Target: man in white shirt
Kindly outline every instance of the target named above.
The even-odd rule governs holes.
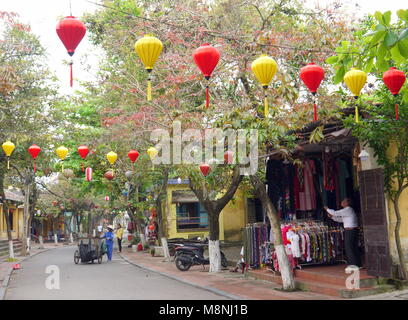
[[[356,214],[351,206],[351,199],[345,198],[341,203],[342,209],[338,211],[324,207],[327,212],[329,217],[334,221],[343,223],[345,231],[345,249],[349,266],[350,267],[361,267],[361,259],[359,250],[358,245],[358,220]]]

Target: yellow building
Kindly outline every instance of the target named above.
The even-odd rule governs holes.
[[[208,236],[209,232],[208,223],[208,217],[207,213],[191,190],[188,185],[188,180],[184,180],[179,184],[176,179],[169,179],[167,191],[167,200],[163,205],[163,225],[167,238],[184,238],[203,237]],[[220,232],[220,240],[227,241],[242,241],[242,229],[248,223],[247,204],[247,200],[242,191],[238,189],[234,197],[222,211],[219,218]]]
[[[9,222],[10,220],[12,239],[21,239],[23,235],[23,208],[21,204],[23,201],[23,197],[21,193],[16,191],[12,189],[4,190],[6,199],[12,204],[9,207]],[[3,205],[4,204],[0,203],[0,240],[8,240],[7,235],[6,215],[3,212]]]

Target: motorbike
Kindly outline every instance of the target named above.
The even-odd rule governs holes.
[[[206,244],[194,243],[196,244],[191,244],[180,246],[175,248],[175,263],[177,268],[181,271],[187,271],[194,265],[200,265],[204,266],[209,264],[209,259],[204,257],[204,251]],[[221,263],[222,267],[227,268],[227,260],[223,252],[221,250]]]

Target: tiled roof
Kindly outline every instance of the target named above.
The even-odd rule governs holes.
[[[24,197],[21,191],[15,189],[9,190],[11,189],[4,189],[4,192],[6,200],[9,200],[17,202],[24,202]]]

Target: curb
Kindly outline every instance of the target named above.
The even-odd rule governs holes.
[[[221,296],[223,296],[233,300],[249,300],[244,298],[234,295],[230,294],[224,291],[213,288],[192,283],[186,281],[178,277],[171,275],[167,273],[155,270],[136,263],[130,260],[126,257],[124,256],[120,253],[118,253],[121,258],[127,262],[137,267],[146,271],[153,272],[172,279],[180,282],[184,284],[211,292]]]
[[[13,268],[10,268],[8,273],[6,275],[0,288],[0,301],[3,300],[4,300],[7,290],[11,276],[13,272]],[[58,248],[59,247],[55,247],[53,248],[49,248],[45,249],[42,251],[37,252],[24,257],[16,263],[20,263],[28,259],[44,252]]]

